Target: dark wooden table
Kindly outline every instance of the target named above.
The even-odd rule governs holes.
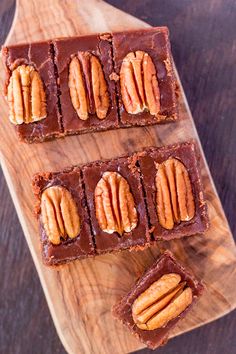
[[[236,227],[236,190],[235,186],[236,178],[236,40],[236,0],[111,0],[110,3],[146,21],[152,25],[168,25],[171,32],[173,54],[196,124],[209,166],[222,202],[232,230],[235,235]],[[54,327],[37,274],[3,176],[0,173],[0,193],[1,197],[0,208],[1,245],[0,252],[0,353],[9,354],[38,354],[65,353]],[[199,329],[171,340],[164,348],[158,350],[158,354],[236,354],[236,311],[215,322]],[[0,42],[3,43],[11,25],[15,7],[14,0],[0,0]],[[143,350],[138,353],[152,353],[147,350]]]

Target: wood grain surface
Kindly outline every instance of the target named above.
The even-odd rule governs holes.
[[[193,261],[192,267],[197,269],[195,270],[199,275],[204,274],[204,277],[207,281],[208,275],[211,279],[211,282],[217,278],[216,283],[210,290],[217,297],[222,294],[222,290],[216,285],[221,280],[218,278],[218,274],[213,271],[213,275],[205,265],[205,260],[209,250],[214,250],[210,257],[213,263],[219,261],[219,253],[221,256],[220,263],[224,261],[225,265],[223,276],[221,271],[221,277],[226,277],[229,270],[229,264],[231,263],[231,259],[228,255],[227,250],[224,246],[229,247],[224,243],[228,241],[224,238],[224,242],[219,242],[219,237],[215,231],[214,237],[209,244],[209,238],[205,239],[205,240],[197,238],[192,239],[191,243],[184,243],[185,248],[186,249],[182,250],[182,242],[174,242],[172,246],[179,253],[186,258],[186,251],[190,257],[187,259],[187,263],[191,264]],[[26,199],[22,205],[22,207],[26,209],[30,216],[31,210],[30,212],[32,202],[30,198],[30,192],[25,185],[25,180],[29,179],[29,175],[31,171],[31,166],[28,166],[26,159],[28,153],[28,156],[33,156],[38,164],[37,151],[30,151],[24,148],[18,149],[17,143],[15,145],[15,149],[10,149],[13,151],[10,158],[8,154],[8,167],[10,164],[10,169],[16,169],[15,162],[13,166],[12,161],[16,160],[19,166],[23,167],[24,171],[20,173],[23,178],[20,182],[18,178],[19,187],[17,188],[18,196],[22,196],[22,192]],[[157,144],[169,142],[175,141],[176,137],[183,139],[183,134],[186,138],[185,132],[186,124],[183,126],[180,124],[175,132],[175,137],[172,131],[168,131],[165,126],[161,132],[158,128],[149,129],[151,128],[145,129],[145,138],[142,143],[144,147],[144,145],[156,142]],[[121,263],[119,262],[124,262],[124,267],[126,261],[127,253],[123,253],[122,257],[115,256],[105,256],[101,257],[91,264],[92,268],[96,263],[96,267],[100,267],[102,273],[103,269],[105,273],[101,275],[107,274],[108,278],[104,280],[104,275],[101,280],[98,275],[98,280],[100,279],[101,283],[107,283],[103,285],[105,285],[110,292],[108,292],[109,296],[108,303],[112,294],[113,297],[111,282],[109,275],[112,274],[114,278],[114,272],[117,268],[113,266]],[[100,155],[103,157],[111,157],[111,155],[107,156],[107,154],[105,150],[105,146],[100,146],[100,144],[103,145],[100,141],[98,147],[100,147],[100,151],[98,153],[95,157],[91,156],[86,156],[84,160],[78,161],[78,156],[69,157],[67,153],[71,146],[77,147],[77,143],[76,139],[72,138],[67,138],[61,143],[59,143],[63,145],[63,152],[64,158],[69,162],[65,165],[72,163],[84,162],[91,158],[92,159],[99,157]],[[133,129],[129,131],[129,141],[126,136],[120,136],[120,132],[116,132],[118,135],[114,145],[114,149],[117,149],[116,156],[119,152],[123,152],[126,148],[131,152],[133,148],[137,149],[140,145],[139,143],[137,147],[137,130]],[[137,275],[145,266],[147,264],[151,262],[150,256],[157,253],[154,249],[153,252],[149,252],[149,251],[137,256],[132,254],[132,258],[134,262],[134,270]],[[88,265],[84,266],[80,265],[77,261],[73,266],[68,267],[68,271],[71,276],[76,278],[79,282],[83,283],[83,279],[77,279],[81,273],[77,272],[82,269],[86,272],[88,268]],[[218,305],[221,304],[220,308],[229,308],[229,304],[232,303],[230,296],[233,295],[232,290],[230,290],[228,296],[217,300],[216,304]],[[132,269],[128,269],[126,280],[119,286],[123,286],[119,290],[123,292],[128,288],[128,281],[133,282],[134,276],[132,272],[133,267]],[[215,209],[219,210],[219,206],[215,204],[214,196],[209,189],[208,189],[208,193],[209,205],[212,206],[211,215],[214,216]],[[43,169],[48,168],[53,168],[53,169],[61,167],[59,161],[48,161],[50,156],[45,160],[45,167],[43,163]],[[56,149],[59,148],[54,146],[53,147],[54,143],[48,143],[44,145],[50,146],[50,150],[49,154],[55,159],[56,159],[58,155]],[[109,345],[109,336],[101,337],[101,340],[106,343],[102,343],[103,347],[101,352],[107,352],[102,350],[107,345]],[[17,261],[19,256],[16,251],[14,255],[15,257],[14,268],[18,269],[19,265]],[[37,243],[35,224],[32,229],[34,228],[33,246],[37,247],[36,243]],[[218,225],[214,225],[216,224],[218,215],[215,215],[213,224],[217,230],[224,233],[223,229],[218,230]],[[17,280],[13,278],[18,274],[11,271],[11,276],[9,282],[12,278],[12,285]],[[156,139],[155,134],[156,129],[158,134],[163,137],[164,140]],[[10,132],[14,135],[14,133],[10,128],[5,131],[4,135],[7,136]],[[22,36],[22,31],[25,26],[18,30],[16,36]],[[194,249],[198,250],[197,251],[197,256],[198,264],[195,264],[195,256]],[[87,142],[79,141],[79,148],[87,144]],[[14,136],[13,136],[8,139],[14,147]],[[65,293],[66,295],[73,288],[71,284],[71,287],[68,287]],[[61,275],[57,274],[57,278],[63,279],[64,270]],[[94,145],[94,139],[89,140],[90,146]],[[203,179],[208,188],[207,176]],[[206,313],[213,313],[208,306]],[[188,133],[191,137],[191,126],[189,126]],[[32,314],[27,318],[33,321],[33,317]],[[117,277],[119,280],[119,273],[120,269],[117,269]],[[85,9],[81,8],[80,7],[80,11],[84,14]],[[36,34],[35,33],[35,29],[32,25],[32,33]],[[64,275],[68,282],[69,275]],[[34,352],[41,352],[41,348],[37,351],[37,347]],[[122,345],[125,347],[127,343],[123,341]],[[111,269],[107,270],[108,266],[107,263],[109,263]],[[66,326],[63,327],[63,332],[66,332]],[[118,333],[122,336],[122,328]],[[105,139],[104,143],[105,145],[107,140],[105,135],[104,139]],[[226,298],[230,302],[226,304],[225,300]],[[108,133],[101,133],[101,138],[103,134],[107,135]],[[25,268],[26,274],[27,275],[28,268]],[[81,289],[78,289],[78,294],[80,294]],[[89,348],[87,352],[94,352],[94,350],[90,351]],[[196,315],[194,315],[193,318],[198,319]],[[96,336],[99,332],[93,332]],[[12,326],[16,326],[16,323],[13,323]],[[50,36],[59,35],[57,33]],[[37,308],[35,308],[35,313],[37,313]],[[123,21],[123,25],[125,25],[125,21]],[[230,277],[234,273],[230,273]],[[214,306],[214,310],[216,310],[216,306]],[[230,354],[234,351],[229,351]],[[114,23],[114,16],[113,18],[113,25]],[[61,312],[58,310],[57,314]],[[41,26],[40,22],[39,24],[40,28]],[[99,140],[101,139],[99,134]],[[68,139],[71,139],[70,143]],[[103,299],[105,303],[106,299]],[[104,306],[107,306],[106,302]],[[76,318],[77,314],[74,314]],[[190,320],[190,326],[192,324]],[[129,345],[133,345],[131,342]],[[130,350],[134,348],[129,349],[124,350]],[[231,285],[234,286],[233,282]],[[77,159],[76,161],[72,159]],[[28,286],[30,289],[30,284]],[[214,302],[211,304],[214,305]],[[213,229],[210,231],[214,231]],[[212,233],[210,236],[214,234]],[[41,170],[41,164],[40,167]]]

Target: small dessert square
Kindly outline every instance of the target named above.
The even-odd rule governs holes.
[[[122,157],[117,159],[106,161],[99,161],[83,166],[82,171],[87,201],[96,248],[96,253],[101,253],[117,251],[124,249],[139,249],[149,244],[150,238],[148,227],[148,223],[140,176],[136,167],[131,158]]]
[[[62,128],[58,102],[58,92],[54,68],[52,44],[48,41],[35,43],[8,46],[2,49],[3,57],[7,75],[5,87],[5,91],[9,105],[9,116],[10,120],[15,126],[20,139],[29,143],[47,140],[62,135]]]
[[[172,62],[169,37],[169,32],[167,27],[159,27],[123,32],[113,33],[113,52],[115,71],[119,78],[118,83],[119,108],[120,112],[120,119],[123,126],[144,125],[160,123],[176,120],[178,116],[177,111],[176,82]]]
[[[202,283],[200,282],[180,264],[176,260],[170,252],[166,251],[137,282],[125,296],[114,306],[112,310],[114,317],[121,321],[138,339],[152,349],[154,349],[166,343],[170,331],[177,323],[181,319],[185,317],[187,313],[197,300],[204,290]]]
[[[54,40],[55,60],[58,72],[60,92],[60,99],[63,123],[65,134],[75,134],[85,132],[100,130],[104,130],[118,127],[118,118],[116,102],[115,83],[109,77],[113,71],[111,36],[108,34],[99,35],[99,34],[84,36]]]
[[[196,147],[193,142],[187,142],[165,147],[147,149],[142,153],[140,153],[138,159],[144,188],[147,207],[150,222],[155,240],[168,240],[174,238],[178,238],[204,232],[208,227],[209,220],[208,219],[206,202],[204,199],[203,189],[198,168],[198,161]]]
[[[35,175],[33,181],[33,191],[37,199],[37,205],[36,209],[40,222],[40,227],[41,241],[43,260],[46,265],[56,265],[67,262],[72,260],[79,259],[94,255],[94,243],[91,235],[90,224],[84,193],[82,188],[81,173],[80,168],[75,168],[61,172],[55,173],[44,173]]]

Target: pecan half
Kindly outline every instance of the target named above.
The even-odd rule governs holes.
[[[151,115],[157,115],[160,111],[160,92],[157,78],[156,71],[154,64],[151,58],[148,53],[141,51],[137,51],[128,53],[124,59],[121,66],[120,75],[121,97],[126,110],[128,113],[135,114],[148,110]]]
[[[29,124],[27,123],[35,122],[41,120],[45,118],[47,114],[46,109],[46,97],[42,81],[38,72],[31,66],[22,65],[14,69],[11,75],[7,91],[7,98],[10,110],[9,114],[9,118],[12,123],[16,125],[24,123]]]
[[[189,221],[195,216],[195,206],[193,194],[190,179],[186,167],[178,159],[170,158],[157,166],[156,183],[157,195],[156,193],[157,211],[159,221],[161,226],[167,229],[172,229],[175,223],[178,223],[182,221]]]
[[[152,330],[163,327],[170,321],[174,319],[182,313],[192,302],[192,289],[186,286],[186,282],[181,282],[181,276],[175,273],[164,274],[159,280],[155,282],[135,300],[132,306],[132,313],[133,319],[138,328],[145,330]]]
[[[76,204],[70,192],[65,188],[61,186],[53,186],[44,190],[42,194],[41,201],[41,210],[42,222],[47,236],[50,242],[56,245],[60,244],[62,238],[66,239],[67,237],[74,238],[79,234],[80,230],[80,220]]]
[[[72,58],[69,67],[69,87],[72,104],[78,115],[81,120],[87,120],[90,113],[91,114],[96,114],[99,119],[104,119],[107,115],[109,107],[109,98],[108,87],[105,78],[101,63],[97,57],[88,52],[78,52],[78,55]]]
[[[97,184],[95,191],[95,201],[96,217],[100,227],[103,231],[110,234],[116,232],[121,235],[125,232],[129,232],[137,226],[138,221],[137,210],[136,210],[133,196],[130,190],[130,187],[126,179],[122,177],[119,173],[115,172],[105,172],[102,177]]]

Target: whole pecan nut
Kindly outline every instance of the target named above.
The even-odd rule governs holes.
[[[157,212],[159,220],[161,226],[167,229],[172,229],[175,223],[178,223],[182,221],[189,221],[195,216],[195,204],[191,184],[188,172],[186,168],[180,160],[174,158],[170,158],[157,166],[157,171],[155,183],[156,183],[156,194]]]
[[[60,244],[61,238],[66,239],[67,237],[74,238],[79,234],[80,230],[80,219],[77,208],[76,204],[70,192],[65,188],[61,186],[53,186],[49,187],[43,191],[41,199],[41,210],[42,222],[47,236],[50,242],[56,245]]]
[[[159,280],[155,282],[135,300],[132,306],[132,313],[133,319],[138,328],[145,330],[154,330],[166,326],[168,322],[174,319],[182,313],[192,302],[192,291],[190,287],[186,286],[186,282],[181,282],[181,278],[179,274],[173,273],[163,275]]]
[[[137,226],[138,220],[137,210],[136,209],[133,196],[131,192],[130,187],[126,179],[116,172],[105,172],[102,177],[97,184],[95,191],[95,201],[96,217],[100,227],[103,231],[110,234],[116,232],[121,235],[125,232],[129,232]]]
[[[68,82],[72,104],[78,115],[81,120],[87,120],[90,114],[96,114],[99,119],[104,119],[107,115],[110,103],[107,82],[106,82],[102,66],[98,58],[89,52],[78,52],[78,55],[73,57],[69,66],[69,82]]]
[[[42,81],[39,74],[32,66],[26,65],[22,65],[14,69],[10,78],[9,84],[7,90],[7,98],[10,110],[9,114],[9,118],[12,123],[16,125],[24,123],[28,124],[34,122],[41,120],[45,118],[47,114],[46,109],[46,97]]]
[[[155,66],[149,54],[145,52],[141,51],[129,52],[123,60],[120,71],[120,79],[121,95],[124,106],[127,112],[133,114],[137,114],[145,110],[149,110],[150,114],[156,116],[160,111],[160,93]]]

